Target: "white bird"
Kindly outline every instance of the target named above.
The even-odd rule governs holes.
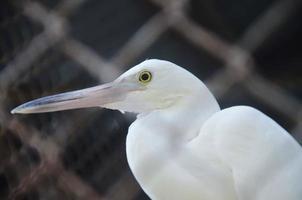
[[[290,135],[290,134],[269,117],[256,109],[246,106],[236,106],[221,110],[215,98],[204,84],[188,71],[170,62],[161,60],[151,59],[143,62],[132,68],[110,83],[86,89],[41,98],[24,104],[14,109],[11,113],[36,113],[98,106],[110,109],[116,109],[121,111],[138,113],[137,119],[129,127],[126,144],[127,159],[130,167],[139,184],[151,199],[158,200],[302,200],[302,148]]]

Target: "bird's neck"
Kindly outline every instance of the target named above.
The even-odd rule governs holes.
[[[208,90],[203,90],[204,93],[188,96],[176,105],[166,109],[154,111],[148,114],[138,116],[137,120],[131,125],[128,132],[126,145],[127,149],[127,157],[129,165],[134,175],[140,184],[147,193],[151,191],[149,181],[156,171],[164,166],[168,159],[172,158],[174,154],[185,148],[190,140],[197,136],[198,133],[204,122],[212,115],[220,110],[220,109],[216,100]]]
[[[157,138],[166,142],[180,145],[186,143],[192,139],[197,136],[204,122],[212,115],[220,110],[220,108],[216,100],[209,90],[202,84],[198,92],[187,96],[183,98],[178,102],[174,105],[168,108],[164,109],[156,110],[152,112],[145,115],[139,115],[136,121],[132,124],[131,128],[139,127],[144,129],[144,133],[137,133],[139,138],[150,136],[152,138]]]
[[[215,98],[205,86],[203,86],[200,92],[187,96],[179,101],[174,105],[166,109],[154,111],[140,119],[139,115],[138,120],[148,121],[152,124],[157,124],[158,126],[154,126],[154,128],[161,126],[167,129],[165,133],[161,133],[161,137],[166,136],[168,140],[170,136],[171,137],[178,142],[186,142],[194,138],[198,134],[200,129],[205,121],[212,115],[220,110],[220,108]]]

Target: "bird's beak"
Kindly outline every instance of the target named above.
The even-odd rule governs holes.
[[[102,85],[80,90],[68,92],[41,98],[28,102],[17,107],[10,112],[13,114],[18,113],[22,114],[35,113],[50,112],[80,108],[93,107],[106,107],[106,104],[110,104],[118,102],[124,100],[129,92],[139,90],[139,88],[136,84],[130,83],[126,81],[120,80],[116,80],[116,81]]]

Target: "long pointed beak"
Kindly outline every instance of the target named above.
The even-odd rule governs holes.
[[[80,108],[93,107],[101,107],[107,104],[116,102],[121,101],[125,98],[128,92],[138,89],[136,85],[127,83],[114,81],[106,84],[85,89],[68,92],[41,98],[28,102],[17,107],[10,112],[13,114],[18,113],[22,114],[35,113],[50,112]]]

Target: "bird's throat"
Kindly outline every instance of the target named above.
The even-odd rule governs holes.
[[[127,137],[127,157],[131,170],[138,181],[147,193],[151,186],[146,184],[147,180],[152,180],[155,174],[160,168],[164,167],[171,158],[180,151],[194,138],[198,135],[199,131],[206,120],[215,113],[220,110],[219,106],[216,100],[208,90],[204,88],[203,92],[196,95],[189,96],[169,108],[156,110],[144,115],[140,115],[134,123],[130,126]]]

